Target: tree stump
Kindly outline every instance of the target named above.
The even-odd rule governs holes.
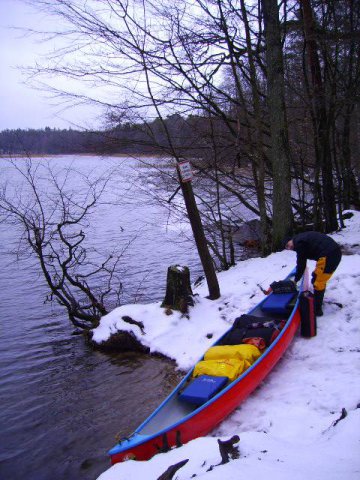
[[[161,306],[162,307],[177,310],[183,313],[187,313],[189,305],[193,306],[194,305],[192,289],[190,283],[190,272],[188,267],[184,267],[177,265],[173,265],[168,268],[167,277],[166,294]]]
[[[239,435],[235,435],[226,441],[221,441],[223,440],[218,439],[219,448],[222,460],[220,464],[221,465],[228,463],[230,458],[235,459],[239,458],[239,449],[234,445],[240,441]]]

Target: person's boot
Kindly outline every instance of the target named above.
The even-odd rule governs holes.
[[[318,316],[323,316],[323,312],[322,307],[325,291],[325,290],[320,291],[318,290],[314,290],[314,299],[315,315]]]

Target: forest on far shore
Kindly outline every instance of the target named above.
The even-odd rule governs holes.
[[[148,123],[136,124],[125,123],[107,130],[100,131],[90,130],[61,129],[47,127],[43,129],[7,129],[0,132],[0,155],[31,155],[82,154],[86,153],[95,154],[162,154],[169,148],[163,124],[157,120]],[[173,145],[178,149],[178,153],[184,152],[200,155],[202,141],[200,133],[202,128],[203,132],[206,119],[196,116],[191,116],[184,118],[176,113],[165,120],[167,130],[173,132]]]

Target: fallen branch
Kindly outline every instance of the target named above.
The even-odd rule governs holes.
[[[269,287],[265,290],[258,282],[257,285],[261,291],[264,295],[268,295],[272,292],[272,288],[270,287]],[[255,295],[254,293],[253,297]]]
[[[186,459],[182,461],[169,467],[157,480],[171,480],[177,471],[185,465],[189,460],[190,459]]]
[[[138,321],[137,321],[133,319],[129,316],[122,316],[122,320],[127,323],[135,325],[139,327],[141,331],[142,334],[145,334],[144,325],[142,322]]]
[[[333,305],[335,305],[339,308],[341,309],[343,308],[343,304],[333,301],[325,300],[324,304],[325,303]]]
[[[342,420],[347,417],[347,412],[345,408],[342,408],[341,416],[333,423],[333,427],[334,427]]]

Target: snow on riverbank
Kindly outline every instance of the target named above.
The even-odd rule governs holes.
[[[188,463],[177,472],[175,478],[182,480],[198,477],[209,480],[260,477],[298,480],[310,477],[314,480],[354,480],[360,478],[360,276],[360,212],[354,212],[353,217],[346,221],[346,229],[331,236],[342,245],[344,255],[340,265],[328,285],[324,307],[324,316],[318,319],[318,335],[312,339],[304,339],[298,334],[283,358],[259,388],[209,436],[197,439],[182,447],[157,456],[146,462],[129,461],[112,467],[100,476],[98,480],[137,480],[141,478],[155,480],[171,465],[188,458]],[[118,308],[102,319],[99,327],[94,330],[94,341],[102,342],[119,329],[133,331],[145,345],[176,360],[180,369],[188,370],[202,354],[232,323],[235,317],[246,312],[264,297],[260,287],[266,289],[272,281],[283,279],[295,265],[295,252],[283,251],[264,258],[250,259],[219,275],[221,298],[211,302],[204,297],[208,294],[205,284],[194,291],[198,294],[195,306],[190,311],[190,318],[182,317],[179,313],[165,314],[159,303],[146,305],[126,305]],[[216,438],[227,439],[236,434],[240,436],[240,458],[227,464],[210,468],[220,463],[221,459]],[[121,319],[125,314],[144,324],[144,336],[137,326],[124,323]],[[348,414],[338,422],[344,408]],[[316,262],[307,262],[311,269]]]

